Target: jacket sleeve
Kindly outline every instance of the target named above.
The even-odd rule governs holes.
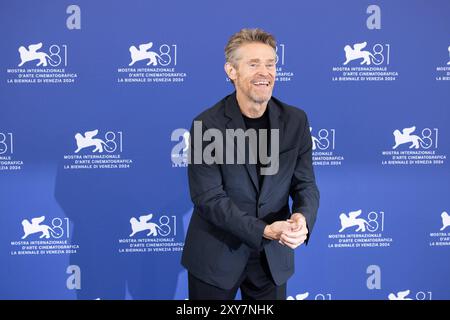
[[[213,225],[231,234],[239,239],[250,247],[256,249],[260,249],[262,245],[263,235],[266,224],[265,222],[239,209],[225,191],[223,185],[222,173],[219,164],[205,164],[202,159],[201,163],[195,163],[195,152],[203,152],[203,148],[202,143],[196,143],[194,124],[193,124],[190,131],[190,153],[188,167],[188,175],[190,194],[192,200],[197,210],[195,210],[201,217],[209,222]],[[196,139],[201,142],[201,137]]]
[[[319,205],[320,194],[315,181],[315,177],[312,162],[312,142],[308,119],[305,114],[304,127],[300,139],[300,145],[290,189],[290,195],[293,201],[292,206],[292,213],[301,213],[305,216],[309,232],[306,244],[309,239],[311,232],[314,226]]]

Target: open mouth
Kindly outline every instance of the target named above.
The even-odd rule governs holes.
[[[260,86],[264,86],[268,87],[270,84],[270,82],[265,80],[263,81],[256,81],[252,83],[253,85]]]

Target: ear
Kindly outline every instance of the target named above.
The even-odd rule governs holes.
[[[224,66],[225,71],[227,75],[229,78],[230,79],[234,81],[236,78],[236,74],[237,70],[236,69],[230,62],[226,62]]]

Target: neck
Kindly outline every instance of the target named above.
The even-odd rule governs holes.
[[[249,98],[237,91],[236,96],[238,104],[242,114],[249,118],[257,118],[261,117],[264,113],[267,107],[268,101],[261,102],[261,103],[254,101],[250,100]]]

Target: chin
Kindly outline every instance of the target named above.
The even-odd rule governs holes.
[[[252,96],[253,101],[257,103],[265,103],[269,101],[271,97],[271,93],[270,94],[262,95],[255,96],[257,95]]]

